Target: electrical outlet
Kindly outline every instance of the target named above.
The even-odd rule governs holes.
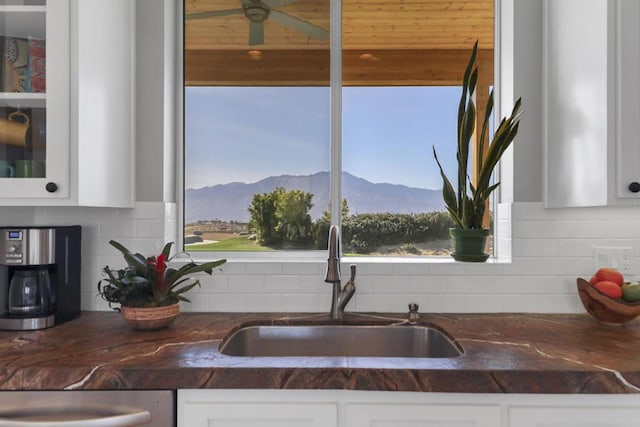
[[[633,252],[632,248],[620,248],[617,253],[620,265],[619,270],[624,273],[633,273]]]
[[[628,275],[633,273],[634,267],[633,263],[634,259],[633,254],[633,248],[629,247],[594,247],[594,266],[595,270],[605,267],[613,268],[619,271],[624,275]]]

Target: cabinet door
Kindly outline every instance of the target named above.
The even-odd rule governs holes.
[[[617,109],[619,117],[616,145],[616,196],[625,199],[640,199],[640,51],[638,47],[640,43],[640,2],[627,0],[619,2],[619,8],[617,12],[619,51],[617,64],[618,76],[618,87],[616,91],[619,97]]]
[[[69,178],[69,0],[34,0],[28,1],[0,0],[0,57],[2,64],[0,76],[0,198],[30,199],[35,198],[51,199],[68,198],[70,193]]]
[[[543,201],[546,207],[606,206],[608,199],[608,143],[609,139],[608,116],[612,93],[608,79],[608,56],[610,45],[608,35],[607,17],[612,3],[605,0],[544,0],[543,5],[544,30],[543,35],[543,138],[544,190]]]
[[[550,408],[534,407],[536,408],[514,407],[510,408],[508,414],[508,427],[583,427],[587,426],[598,427],[637,427],[640,419],[640,408],[634,407],[558,407]]]
[[[202,402],[188,402],[178,407],[178,427],[205,427],[213,425],[217,427],[337,427],[337,405],[326,403],[321,404],[307,403],[254,403]]]
[[[70,56],[75,59],[73,70],[77,77],[72,84],[72,93],[78,94],[72,98],[71,104],[73,112],[72,133],[77,136],[78,203],[87,206],[132,207],[134,202],[135,117],[136,91],[134,79],[135,65],[135,8],[137,2],[129,0],[79,0],[72,3],[72,14],[75,26],[72,36],[78,40]],[[163,167],[146,162],[145,167]],[[162,151],[162,142],[158,141],[158,149]]]
[[[500,410],[499,406],[467,405],[430,405],[374,404],[348,404],[346,412],[346,426],[351,427],[441,427],[445,425],[449,427],[493,427],[500,426]]]

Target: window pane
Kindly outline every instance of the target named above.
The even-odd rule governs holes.
[[[427,0],[363,2],[359,0],[343,0],[342,53],[343,74],[342,109],[342,161],[343,171],[342,194],[349,208],[342,225],[343,246],[347,254],[386,255],[449,255],[451,246],[447,230],[451,225],[441,194],[442,181],[433,153],[435,149],[447,175],[451,178],[456,177],[457,115],[463,73],[476,38],[480,40],[478,90],[486,90],[492,82],[493,58],[493,0],[454,0],[443,2]]]
[[[343,243],[347,252],[374,255],[449,255],[448,229],[450,225],[444,207],[441,191],[442,181],[433,156],[433,146],[437,151],[446,173],[455,177],[456,111],[461,91],[460,87],[344,87],[343,94],[343,174],[342,191],[349,207],[349,215],[343,219]]]
[[[317,223],[328,208],[329,184],[329,2],[266,0],[249,3],[236,0],[196,0],[185,3],[185,109],[184,192],[185,244],[187,250],[224,251],[258,251],[290,249],[316,249]]]
[[[281,249],[283,245],[289,248],[313,248],[311,223],[306,220],[307,212],[298,212],[298,216],[288,217],[293,221],[291,230],[271,230],[286,233],[285,241],[269,240],[267,245],[258,245],[252,235],[256,230],[249,230],[250,213],[249,209],[256,194],[270,194],[279,187],[311,193],[314,206],[309,212],[311,220],[319,218],[327,207],[327,197],[329,193],[328,116],[328,87],[188,87],[185,94],[185,234],[200,236],[204,243],[190,246],[189,250],[217,250],[261,250],[260,246]],[[288,214],[301,201],[293,198]],[[217,246],[209,244],[212,240],[221,241]],[[296,195],[285,191],[283,197]]]

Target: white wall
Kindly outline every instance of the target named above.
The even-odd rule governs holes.
[[[418,302],[424,312],[583,312],[575,288],[575,277],[589,277],[593,272],[593,246],[629,246],[634,248],[634,265],[640,266],[640,207],[559,209],[543,209],[541,203],[542,182],[541,127],[541,0],[508,0],[515,13],[512,25],[515,35],[510,48],[513,55],[514,91],[503,96],[514,99],[521,95],[525,99],[521,130],[513,154],[513,168],[516,176],[513,188],[513,204],[500,205],[500,252],[512,252],[512,262],[481,264],[454,263],[450,260],[427,263],[412,261],[368,262],[358,258],[353,261],[358,265],[357,292],[348,310],[405,312],[408,302]],[[167,74],[161,78],[154,77],[137,86],[139,90],[137,203],[134,209],[76,208],[0,208],[0,225],[36,224],[51,225],[78,224],[83,226],[83,310],[107,309],[106,304],[96,297],[101,268],[108,264],[113,267],[122,266],[122,259],[107,242],[113,238],[142,253],[157,253],[165,242],[176,240],[177,207],[167,193],[171,185],[159,163],[173,169],[173,163],[155,157],[173,138],[167,134],[167,111],[158,103],[171,97],[167,84]],[[223,266],[223,272],[205,279],[192,304],[183,304],[183,310],[206,311],[328,311],[330,304],[330,287],[323,282],[325,260],[289,262],[273,260],[247,262],[232,260]],[[157,30],[165,24],[167,1],[139,0],[138,23],[153,27],[153,36],[139,39],[140,61],[158,66],[171,67],[159,46],[168,43]],[[150,17],[163,18],[163,23],[144,21]],[[344,260],[343,271],[348,271],[348,260]],[[145,76],[140,65],[138,78]],[[140,13],[146,7],[151,14]]]

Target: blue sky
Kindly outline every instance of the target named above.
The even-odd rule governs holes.
[[[255,182],[268,176],[285,174],[302,175],[329,170],[329,89],[324,87],[187,87],[185,98],[185,188],[195,188],[232,182]],[[434,144],[447,173],[455,170],[456,118],[460,89],[448,87],[349,87],[343,89],[343,170],[373,182],[384,182],[421,188],[440,189],[442,184],[432,153]]]

